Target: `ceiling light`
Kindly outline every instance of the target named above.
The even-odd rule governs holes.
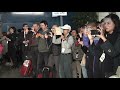
[[[44,12],[12,12],[12,14],[17,15],[15,14],[20,15],[44,15]]]

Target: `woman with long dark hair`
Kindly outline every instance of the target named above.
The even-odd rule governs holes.
[[[96,59],[100,62],[98,64],[101,71],[101,73],[100,71],[101,75],[100,78],[104,78],[104,77],[108,78],[110,76],[115,74],[117,69],[120,64],[120,35],[119,31],[120,27],[119,24],[120,26],[120,21],[118,16],[115,14],[110,14],[104,18],[104,26],[105,34],[104,31],[101,29],[100,31],[99,29],[100,35],[97,35],[95,36],[100,38],[99,46],[98,44],[96,47],[93,41],[94,37],[91,34],[91,32],[88,32],[88,36],[90,41],[90,45],[89,50],[92,55],[98,54],[97,55]]]
[[[17,38],[16,29],[15,27],[11,27],[8,29],[8,33],[7,37],[9,38],[8,43],[8,54],[13,65],[13,68],[17,66],[17,57],[16,50],[17,52],[16,42]]]

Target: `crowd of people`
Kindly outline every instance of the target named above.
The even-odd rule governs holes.
[[[19,32],[17,31],[15,27],[10,27],[8,31],[9,32],[2,32],[0,38],[0,43],[4,48],[2,52],[0,49],[0,58],[2,62],[2,59],[13,62],[12,63],[12,67],[15,68],[20,66],[23,64],[24,60],[28,59],[32,60],[33,71],[31,77],[36,78],[39,73],[44,66],[46,66],[55,67],[56,71],[56,78],[108,78],[116,73],[118,66],[120,66],[120,22],[119,17],[115,14],[109,14],[99,22],[90,22],[82,26],[76,30],[72,29],[71,25],[65,24],[64,26],[60,26],[56,24],[54,24],[49,30],[47,21],[44,20],[39,23],[34,23],[31,29],[28,24],[23,24],[23,29]]]

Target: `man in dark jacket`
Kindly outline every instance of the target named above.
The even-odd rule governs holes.
[[[37,64],[37,68],[38,74],[39,72],[43,67],[48,65],[49,51],[49,47],[51,43],[51,37],[49,37],[49,34],[50,30],[48,29],[48,25],[47,21],[41,21],[40,24],[40,28],[43,30],[39,31],[39,34],[37,35],[38,41],[38,51],[39,51]]]
[[[37,73],[37,66],[38,52],[38,39],[36,37],[37,33],[41,30],[40,29],[39,23],[34,23],[31,29],[33,30],[30,30],[34,33],[33,34],[30,40],[30,55],[33,57],[31,58],[32,62],[33,70],[32,77],[36,77]]]
[[[20,33],[20,43],[21,41],[23,56],[22,54],[23,60],[24,61],[30,52],[29,53],[30,47],[29,46],[29,42],[32,36],[32,32],[28,29],[28,24],[23,24],[23,32]]]

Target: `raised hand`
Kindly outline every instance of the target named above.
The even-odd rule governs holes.
[[[82,40],[81,42],[79,37],[78,42],[79,44],[83,46],[83,42]]]
[[[53,37],[53,36],[52,32],[48,32],[51,34],[48,36],[52,37]]]
[[[87,31],[86,33],[90,41],[91,46],[94,40],[94,36],[92,34],[91,36],[91,31]]]
[[[101,29],[96,29],[99,30],[100,33],[100,35],[95,35],[100,38],[105,42],[107,39],[105,38],[104,31],[103,29],[100,30]]]
[[[61,34],[61,38],[64,42],[65,39],[66,38],[62,35]]]
[[[48,35],[46,33],[45,36],[46,40],[48,37]]]

